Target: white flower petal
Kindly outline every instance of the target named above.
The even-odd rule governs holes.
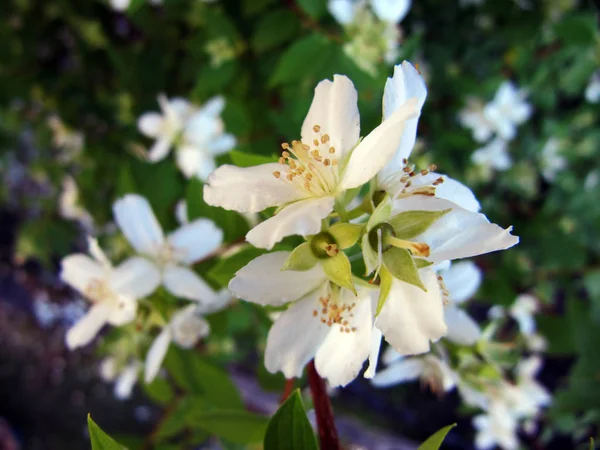
[[[223,237],[223,232],[209,219],[201,218],[183,226],[168,236],[168,241],[173,250],[175,260],[185,264],[191,264],[203,258],[215,250],[221,245]]]
[[[424,361],[420,358],[408,358],[396,362],[382,371],[378,372],[372,380],[371,382],[374,386],[382,388],[391,386],[418,379],[422,373],[424,368]]]
[[[130,397],[134,386],[137,381],[139,369],[139,365],[136,361],[127,366],[118,378],[115,385],[115,389],[114,393],[117,398],[122,400],[126,399]]]
[[[203,114],[214,117],[219,117],[223,111],[225,107],[225,99],[221,96],[215,96],[208,100],[202,107],[200,111]]]
[[[351,0],[328,0],[328,9],[330,13],[339,24],[345,25],[349,24],[354,20],[356,13],[355,1]]]
[[[384,120],[388,119],[394,112],[404,106],[405,102],[411,98],[416,98],[415,112],[416,116],[410,119],[406,120],[399,145],[393,157],[379,173],[379,179],[382,180],[403,168],[402,160],[409,157],[415,144],[417,131],[418,120],[427,95],[427,89],[423,78],[417,70],[409,62],[405,61],[400,65],[394,66],[394,75],[386,81],[383,99],[383,116]],[[398,4],[407,3],[410,7],[410,2],[402,1],[398,1]],[[385,0],[386,3],[390,0]]]
[[[480,211],[481,207],[479,202],[472,191],[465,185],[447,176],[442,176],[444,182],[440,184],[436,187],[436,197],[448,200],[469,211],[476,212]],[[440,178],[438,174],[431,172],[436,178]]]
[[[452,264],[446,271],[440,272],[444,279],[444,283],[450,294],[451,301],[455,303],[461,303],[472,297],[478,289],[482,280],[482,271],[471,261],[463,261]]]
[[[107,320],[108,323],[114,326],[121,326],[130,323],[135,319],[137,310],[137,301],[129,297],[120,296],[118,301],[112,303],[111,306],[110,313]]]
[[[116,221],[119,227],[129,242],[138,252],[156,256],[162,248],[164,241],[163,231],[154,214],[148,200],[141,196],[136,194],[128,194],[115,202],[113,206],[113,213]]]
[[[241,168],[230,165],[222,165],[208,177],[207,184],[204,188],[204,199],[209,205],[222,207],[226,209],[241,212],[259,212],[271,206],[278,206],[308,197],[306,193],[297,189],[295,185],[283,181],[275,177],[273,173],[282,170],[282,165],[275,163],[270,163],[251,167]]]
[[[358,142],[360,133],[360,120],[357,102],[357,93],[351,80],[345,76],[339,75],[334,75],[334,81],[324,80],[319,83],[315,89],[313,100],[307,115],[303,123],[301,132],[302,142],[311,145],[314,139],[320,139],[321,134],[327,134],[330,138],[329,145],[336,149],[335,155],[339,160],[350,151]],[[321,128],[320,133],[316,133],[312,128],[318,124]]]
[[[449,305],[445,307],[444,313],[444,317],[448,330],[445,338],[457,344],[469,346],[475,344],[481,335],[481,331],[479,325],[464,311],[454,306]]]
[[[175,296],[199,302],[202,304],[212,304],[218,300],[218,295],[201,277],[192,270],[186,267],[178,266],[173,264],[169,264],[164,268],[163,277],[163,283],[166,289]]]
[[[132,257],[122,263],[111,272],[110,277],[110,286],[113,291],[119,294],[136,299],[142,298],[151,294],[160,284],[161,277],[160,272],[155,264],[142,257]]]
[[[369,354],[371,349],[373,322],[373,312],[371,308],[370,290],[364,289],[357,298],[349,291],[343,290],[342,295],[347,298],[346,303],[356,302],[356,306],[353,310],[354,317],[349,319],[348,327],[355,329],[355,331],[347,332],[341,332],[342,325],[336,324],[332,325],[331,330],[317,351],[315,359],[315,367],[320,376],[327,379],[333,387],[345,386],[356,378]],[[318,321],[319,318],[312,318]]]
[[[246,236],[246,240],[256,247],[270,249],[285,237],[295,235],[307,236],[316,234],[321,230],[322,220],[329,215],[333,209],[335,199],[331,196],[317,198],[311,198],[303,200],[287,205],[274,216],[261,223],[248,232]]]
[[[229,284],[229,290],[237,297],[257,304],[279,306],[298,299],[325,284],[326,278],[320,264],[307,271],[280,271],[290,252],[274,252],[257,257],[237,272]]]
[[[212,155],[220,155],[229,152],[233,148],[234,148],[237,142],[235,136],[231,134],[226,133],[219,136],[212,140],[208,145],[209,150]]]
[[[444,322],[444,316],[443,301],[435,272],[429,268],[424,268],[419,271],[421,279],[426,288],[427,292],[417,287],[395,279],[393,281],[389,296],[378,317],[375,324],[382,332],[387,342],[391,345],[400,353],[405,355],[423,353],[428,351],[430,347],[430,341],[434,341],[446,334],[447,328]]]
[[[198,312],[198,308],[194,303],[175,312],[172,317],[169,326],[172,333],[172,341],[181,347],[188,349],[193,347],[197,343],[199,339],[208,335],[210,331],[210,325]]]
[[[411,6],[412,0],[371,0],[371,7],[380,20],[392,23],[397,23],[403,20],[409,12]]]
[[[107,269],[101,264],[88,256],[84,254],[73,254],[62,259],[61,264],[61,279],[81,293],[85,293],[91,281],[96,280],[104,280],[108,274]]]
[[[369,355],[369,364],[364,374],[364,377],[370,379],[375,375],[377,368],[378,360],[382,342],[382,332],[377,328],[373,326],[372,332],[371,343],[371,347]]]
[[[363,185],[376,175],[393,157],[400,143],[406,125],[406,121],[414,117],[417,110],[417,98],[411,98],[401,106],[360,142],[352,152],[338,188],[339,191],[349,189]]]
[[[105,303],[98,303],[100,304],[93,305],[85,315],[74,325],[69,329],[66,335],[66,343],[69,349],[72,350],[85,345],[92,341],[106,323],[109,315],[111,311],[110,306]]]
[[[147,157],[149,161],[154,163],[163,160],[169,153],[171,149],[173,142],[171,136],[166,136],[162,137],[159,137],[148,151],[147,153]]]
[[[144,371],[144,379],[145,383],[151,383],[159,372],[169,347],[172,338],[171,333],[168,327],[165,327],[155,339],[150,347],[146,356]]]
[[[323,284],[322,288],[315,291],[293,304],[275,321],[268,334],[265,355],[265,366],[269,372],[274,373],[281,370],[286,378],[301,377],[304,367],[315,355],[319,347],[331,330],[326,324],[321,323],[319,318],[313,316],[313,311],[320,307],[319,298],[327,295],[327,285]]]
[[[211,173],[215,170],[216,164],[213,156],[205,149],[198,148],[191,145],[187,145],[177,149],[176,162],[178,167],[184,175],[185,177],[189,179],[195,176],[202,180],[206,180]]]

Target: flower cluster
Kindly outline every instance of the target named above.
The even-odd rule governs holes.
[[[208,256],[221,245],[222,233],[210,220],[201,218],[184,225],[166,237],[147,200],[139,195],[129,194],[118,200],[113,207],[116,223],[137,254],[114,267],[95,239],[89,238],[89,254],[74,254],[63,258],[61,276],[64,281],[83,295],[92,304],[87,312],[66,334],[68,348],[73,349],[89,344],[106,324],[123,327],[123,332],[117,342],[111,342],[111,356],[102,363],[101,374],[107,380],[118,380],[114,391],[118,397],[127,398],[143,366],[145,382],[150,382],[156,377],[171,341],[184,348],[190,348],[209,332],[209,324],[202,316],[223,308],[229,301],[228,293],[214,291],[191,267],[196,262]],[[162,283],[166,292],[186,302],[174,301],[162,306],[144,299],[152,295]],[[150,344],[150,338],[156,327],[161,330]],[[145,357],[140,356],[146,351]]]
[[[430,344],[448,333],[446,318],[469,324],[464,339],[472,339],[478,327],[448,299],[449,293],[443,274],[451,261],[511,247],[519,241],[510,231],[488,221],[471,191],[460,183],[436,172],[434,166],[418,169],[408,161],[416,139],[417,124],[427,93],[423,79],[413,66],[406,62],[397,66],[385,86],[382,123],[361,140],[356,90],[349,79],[341,75],[319,83],[301,130],[301,140],[283,143],[280,161],[246,168],[224,165],[210,175],[204,190],[204,199],[208,204],[245,213],[256,213],[275,206],[275,214],[249,231],[246,238],[253,246],[275,251],[258,257],[236,273],[228,287],[236,297],[262,305],[287,308],[276,320],[268,335],[264,363],[270,372],[282,371],[287,378],[300,376],[306,363],[314,358],[317,372],[334,386],[344,386],[356,378],[367,358],[370,364],[364,376],[371,377],[375,372],[382,336],[400,354],[409,355],[429,352]],[[303,242],[294,246],[292,236],[303,236]],[[473,283],[468,274],[464,283]]]

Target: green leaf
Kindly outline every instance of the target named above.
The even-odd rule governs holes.
[[[594,437],[590,437],[590,443],[589,450],[595,450],[595,442],[593,438]]]
[[[89,434],[91,442],[92,450],[124,450],[125,448],[114,440],[103,431],[92,419],[89,413],[87,418]]]
[[[187,419],[192,410],[199,408],[206,408],[206,401],[201,398],[195,397],[187,397],[180,400],[170,412],[161,420],[157,430],[153,435],[153,439],[158,440],[164,440],[172,437],[180,433],[187,428],[189,424]]]
[[[337,244],[340,249],[345,249],[350,247],[356,243],[364,230],[365,226],[360,224],[342,223],[338,223],[330,227],[328,231],[334,238]]]
[[[418,287],[426,291],[425,287],[420,278],[417,267],[409,251],[401,248],[392,247],[387,251],[383,253],[383,263],[385,266],[395,278]]]
[[[256,31],[252,37],[252,46],[256,52],[260,53],[278,46],[296,36],[300,24],[295,14],[291,11],[287,9],[277,9],[263,16],[256,28]]]
[[[282,270],[306,271],[314,267],[317,263],[319,261],[312,251],[310,243],[306,242],[296,247],[293,251],[292,251],[282,267]]]
[[[331,56],[335,50],[335,45],[322,35],[314,33],[302,38],[294,42],[282,55],[268,84],[272,87],[285,83],[294,82],[307,79],[318,71],[327,64]]]
[[[399,239],[410,239],[421,234],[434,224],[437,220],[450,211],[450,208],[442,211],[409,211],[400,213],[392,217],[389,222]]]
[[[389,293],[391,289],[393,278],[390,272],[384,267],[382,267],[379,272],[380,284],[380,289],[378,302],[376,310],[376,316],[379,315],[384,305],[387,300]]]
[[[277,162],[277,158],[275,156],[271,157],[262,155],[253,154],[236,150],[232,150],[229,154],[233,163],[234,164],[239,167],[249,167],[264,164],[270,163]]]
[[[268,424],[268,418],[260,415],[241,410],[220,410],[212,411],[198,410],[192,412],[188,415],[188,419],[190,426],[201,428],[212,434],[223,438],[230,442],[244,444],[258,442],[262,441]]]
[[[427,439],[424,443],[419,446],[417,450],[439,450],[446,436],[451,429],[456,426],[456,424],[452,424],[439,430]]]
[[[292,450],[318,450],[316,439],[310,423],[307,417],[305,409],[298,389],[296,389],[280,407],[270,420],[267,428],[264,440],[264,450],[277,450],[281,449]]]
[[[433,262],[428,261],[424,259],[418,258],[413,258],[414,261],[418,269],[419,269],[433,265]]]
[[[319,19],[325,14],[326,10],[326,0],[297,0],[298,5],[301,7],[303,11],[315,19]]]
[[[165,360],[165,365],[176,383],[183,389],[193,394],[203,397],[211,404],[217,407],[231,409],[244,409],[243,403],[236,386],[225,371],[215,366],[192,350],[186,350],[171,346]]]
[[[160,405],[165,405],[170,403],[174,399],[174,394],[172,389],[167,380],[161,377],[157,377],[149,384],[143,383],[142,385],[144,390],[148,396],[152,399],[152,401]]]
[[[340,251],[336,256],[322,259],[321,264],[328,279],[339,286],[350,290],[356,294],[355,286],[352,280],[351,264],[346,254]]]
[[[229,257],[221,260],[210,270],[208,271],[207,276],[216,282],[222,287],[226,287],[231,279],[232,279],[235,273],[251,261],[261,255],[266,251],[252,247],[247,247],[235,253]]]

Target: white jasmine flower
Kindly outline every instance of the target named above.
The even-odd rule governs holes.
[[[211,304],[219,301],[219,295],[188,266],[207,256],[221,245],[223,234],[212,221],[203,218],[197,219],[187,224],[165,237],[162,229],[153,213],[149,202],[143,197],[133,194],[128,194],[113,204],[115,220],[127,239],[137,252],[151,259],[153,267],[162,274],[162,282],[166,289],[174,295],[180,297],[206,304]]]
[[[538,333],[533,333],[533,334],[525,336],[527,348],[533,352],[543,352],[547,349],[548,343],[545,337]]]
[[[233,135],[224,133],[224,124],[220,117],[222,111],[224,107],[224,98],[215,96],[200,108],[193,105],[183,98],[175,98],[170,101],[162,94],[158,99],[163,114],[152,112],[143,114],[138,121],[138,129],[145,135],[157,140],[148,153],[148,157],[151,162],[157,162],[165,158],[173,146],[177,149],[176,160],[178,166],[187,179],[197,175],[200,179],[204,179],[215,169],[215,157],[232,149],[236,142]]]
[[[98,333],[106,323],[117,326],[125,324],[134,320],[137,308],[137,299],[147,296],[154,291],[160,282],[160,275],[155,266],[143,258],[137,257],[130,258],[115,268],[112,267],[94,239],[89,240],[91,258],[84,254],[75,254],[65,257],[62,261],[61,277],[65,282],[85,296],[93,305],[84,317],[68,330],[66,337],[67,346],[72,349],[88,344]]]
[[[500,86],[492,102],[487,104],[484,109],[484,116],[492,123],[497,136],[505,140],[512,140],[516,135],[516,126],[525,122],[532,115],[532,108],[530,104],[525,101],[525,92],[516,88],[512,82],[504,81]]]
[[[477,449],[484,450],[492,449],[498,446],[505,450],[517,450],[519,447],[519,442],[517,436],[517,430],[518,424],[516,420],[502,403],[498,403],[491,406],[488,414],[479,415],[473,418],[473,425],[477,431],[475,442]]]
[[[536,379],[537,374],[541,368],[542,362],[541,358],[538,356],[532,356],[519,362],[516,370],[517,378],[517,387],[525,396],[529,398],[530,402],[534,404],[536,408],[544,407],[549,405],[551,401],[551,395],[546,388],[539,383]]]
[[[592,76],[587,87],[585,91],[585,97],[588,102],[592,103],[596,103],[600,102],[600,70],[597,70]]]
[[[110,5],[113,9],[117,11],[122,12],[128,9],[130,5],[131,1],[132,0],[109,0]],[[163,3],[163,0],[149,0],[149,2],[153,5],[158,5]]]
[[[388,367],[375,375],[371,381],[373,385],[380,388],[393,386],[401,383],[408,382],[420,379],[422,385],[426,385],[430,387],[431,391],[435,393],[441,393],[451,391],[456,385],[457,375],[447,364],[444,360],[432,354],[427,355],[423,357],[417,357],[405,358],[390,347],[389,346],[384,355],[383,360],[387,363]]]
[[[306,271],[281,271],[290,252],[274,252],[260,256],[238,271],[229,284],[229,288],[236,297],[262,305],[281,306],[291,304],[275,321],[268,334],[265,355],[265,366],[271,374],[281,370],[286,378],[301,377],[304,366],[314,357],[316,369],[322,378],[326,378],[332,386],[345,386],[357,376],[370,352],[373,330],[374,301],[372,289],[359,287],[356,296],[350,291],[336,286],[329,282],[320,264]]]
[[[543,147],[541,154],[542,162],[542,174],[546,180],[553,182],[559,172],[566,168],[567,164],[566,158],[560,154],[561,145],[559,140],[555,138],[550,138]]]
[[[173,315],[170,321],[157,336],[151,346],[146,357],[144,376],[145,383],[150,383],[157,375],[171,342],[175,343],[181,347],[187,349],[191,348],[203,337],[208,336],[210,329],[209,323],[200,315],[203,311],[199,309],[197,305],[193,304],[176,311]]]
[[[471,97],[467,99],[467,106],[459,112],[459,121],[462,126],[472,130],[473,139],[481,143],[488,141],[493,135],[495,131],[493,123],[485,116],[484,112],[485,104],[479,99]]]
[[[85,231],[90,232],[93,230],[94,226],[93,218],[89,212],[79,204],[79,191],[74,179],[69,176],[65,176],[62,185],[62,190],[59,197],[59,213],[63,218],[76,221],[82,226]]]
[[[444,307],[444,319],[448,328],[446,338],[460,345],[473,345],[479,338],[481,334],[480,328],[476,321],[469,316],[459,305],[463,303],[474,295],[481,284],[482,274],[479,268],[472,261],[463,261],[453,264],[447,269],[438,272],[443,278],[443,284],[449,294],[447,298],[448,303]]]
[[[328,10],[338,23],[343,25],[347,25],[355,21],[357,13],[359,10],[369,4],[377,17],[383,21],[395,24],[402,21],[408,13],[411,6],[412,0],[372,0],[368,1],[362,0],[328,0]]]
[[[141,364],[137,361],[133,361],[123,367],[119,368],[118,361],[113,357],[107,357],[100,363],[100,375],[103,380],[107,382],[115,382],[114,393],[115,397],[121,400],[129,399],[137,381],[139,372],[141,368]]]
[[[185,225],[189,223],[187,207],[187,203],[185,199],[182,199],[177,202],[175,209],[175,215],[177,220],[180,225]]]
[[[255,246],[268,249],[285,237],[296,234],[306,236],[318,233],[321,229],[321,221],[332,212],[336,197],[345,191],[365,184],[392,158],[400,141],[406,120],[410,119],[415,111],[416,98],[407,102],[362,140],[359,140],[359,114],[357,104],[357,93],[351,81],[346,76],[334,75],[334,81],[324,80],[316,87],[312,103],[302,128],[302,142],[293,141],[291,146],[285,142],[282,146],[284,151],[279,164],[273,163],[244,168],[224,165],[211,174],[204,189],[204,197],[207,204],[241,212],[256,213],[274,205],[280,208],[276,215],[255,227],[247,234],[246,239]]]
[[[484,146],[476,150],[471,156],[473,163],[488,170],[494,169],[500,171],[508,170],[512,165],[512,160],[508,150],[508,142],[503,139],[497,137]]]
[[[529,294],[520,294],[511,307],[509,313],[512,318],[517,321],[521,334],[528,336],[532,335],[536,330],[536,326],[534,316],[539,309],[539,304],[537,299],[533,296]]]

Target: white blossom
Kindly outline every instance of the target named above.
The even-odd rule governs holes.
[[[74,179],[69,176],[65,176],[63,180],[61,192],[59,198],[59,212],[62,217],[69,220],[73,220],[78,222],[86,232],[90,233],[94,227],[94,220],[90,213],[83,207],[79,203],[79,191]]]
[[[114,382],[114,394],[117,399],[124,400],[130,398],[141,368],[141,364],[137,361],[134,360],[123,366],[119,366],[119,363],[115,357],[107,357],[101,361],[99,373],[102,379],[107,382]]]
[[[542,174],[547,181],[553,182],[559,172],[566,168],[567,162],[566,158],[560,153],[561,146],[560,141],[555,138],[550,138],[543,147],[541,154],[542,164]]]
[[[504,450],[517,450],[519,447],[517,432],[518,425],[517,420],[513,417],[502,403],[491,405],[489,412],[486,414],[479,415],[473,418],[473,425],[477,431],[475,442],[477,449],[484,450],[494,449],[497,445]]]
[[[328,9],[337,22],[343,25],[347,25],[353,22],[356,18],[357,12],[368,5],[370,6],[377,17],[383,21],[396,24],[404,19],[410,10],[412,0],[328,0]]]
[[[539,310],[539,302],[535,297],[529,294],[520,294],[511,307],[509,313],[512,318],[517,321],[521,333],[525,336],[530,336],[536,331],[536,326],[534,316]]]
[[[497,137],[484,146],[476,150],[471,156],[473,163],[487,170],[496,169],[494,170],[503,171],[508,170],[512,165],[512,159],[508,151],[508,142],[505,140]]]
[[[593,73],[587,86],[585,92],[585,97],[588,102],[592,103],[596,103],[600,102],[600,70]]]
[[[84,143],[84,136],[82,132],[72,130],[66,126],[62,120],[57,115],[53,115],[48,118],[48,125],[52,131],[53,135],[53,142],[54,146],[62,150],[58,157],[59,161],[63,163],[68,163],[72,161],[80,155],[83,149]]]
[[[498,137],[507,140],[512,140],[516,135],[516,127],[528,120],[532,113],[532,108],[530,104],[525,101],[526,94],[523,90],[519,90],[512,82],[506,81],[500,85],[492,102],[488,103],[484,109],[484,116],[491,122]]]
[[[109,0],[109,3],[112,8],[117,11],[121,12],[125,11],[129,8],[131,1],[132,0]],[[149,3],[153,5],[159,5],[163,3],[163,0],[149,0]]]
[[[84,254],[75,254],[65,257],[62,261],[61,279],[85,296],[92,304],[86,315],[68,330],[66,337],[67,346],[72,349],[88,344],[107,323],[118,327],[134,320],[137,308],[137,299],[147,296],[155,290],[161,280],[158,270],[144,258],[138,257],[130,258],[115,268],[112,267],[104,254],[94,240],[89,239],[89,250],[92,258]]]
[[[213,222],[207,219],[201,218],[184,225],[177,230],[165,236],[161,227],[153,212],[149,202],[143,197],[133,194],[128,194],[113,204],[114,217],[119,227],[135,250],[151,260],[150,264],[160,273],[164,287],[175,296],[193,300],[208,305],[220,302],[220,295],[213,290],[207,283],[190,268],[193,263],[209,255],[221,245],[223,233]]]

